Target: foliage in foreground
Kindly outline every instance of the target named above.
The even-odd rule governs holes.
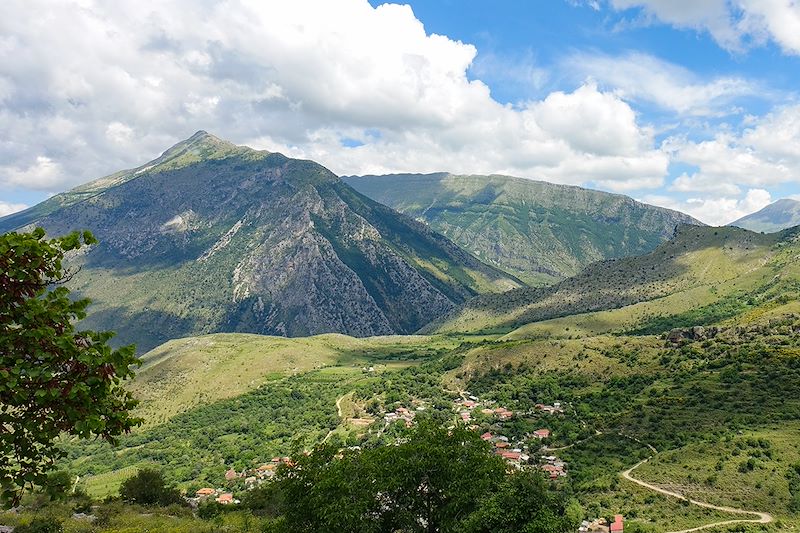
[[[85,317],[89,300],[72,300],[68,289],[58,285],[72,275],[62,265],[64,254],[97,242],[90,232],[76,233],[46,241],[44,231],[38,228],[31,233],[8,233],[0,236],[0,484],[3,490],[2,498],[13,503],[18,502],[24,487],[35,483],[42,485],[58,454],[53,441],[63,432],[82,437],[99,436],[110,441],[137,424],[128,411],[136,405],[131,395],[120,386],[121,381],[133,375],[130,367],[137,363],[132,346],[114,350],[107,344],[113,333],[76,330],[72,322]]]
[[[323,446],[310,455],[298,458],[295,465],[282,469],[276,482],[251,492],[243,503],[254,511],[268,513],[281,520],[287,532],[342,531],[370,533],[388,531],[421,532],[471,532],[494,531],[555,532],[575,529],[583,511],[573,506],[568,506],[561,493],[551,492],[538,473],[507,473],[505,463],[497,456],[490,454],[488,445],[474,432],[459,426],[449,431],[429,421],[423,421],[395,445],[339,452],[332,446]],[[512,501],[516,511],[510,514],[504,504]]]

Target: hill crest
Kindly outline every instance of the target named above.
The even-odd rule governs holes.
[[[531,285],[546,285],[576,274],[586,265],[599,260],[647,253],[671,236],[679,223],[702,224],[688,215],[640,203],[630,197],[573,186],[499,175],[459,175],[436,173],[432,174],[400,174],[343,178],[347,183],[371,198],[426,223],[484,261],[519,277]]]

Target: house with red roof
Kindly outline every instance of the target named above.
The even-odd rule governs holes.
[[[234,503],[234,501],[232,493],[222,493],[224,494],[220,494],[216,499],[216,502],[224,505],[228,505]]]
[[[611,523],[608,530],[612,533],[623,533],[624,529],[624,525],[623,522],[624,520],[622,515],[617,514],[614,518],[614,522]]]
[[[480,437],[482,440],[487,441],[491,440],[493,436],[492,435],[490,432],[483,433]]]
[[[512,461],[519,461],[521,457],[521,452],[509,451],[502,451],[499,455],[505,459]]]
[[[542,439],[551,437],[550,436],[550,431],[551,430],[542,428],[533,432],[533,435],[537,438]]]

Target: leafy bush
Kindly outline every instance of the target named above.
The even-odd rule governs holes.
[[[156,505],[163,506],[182,503],[183,501],[179,491],[173,487],[167,486],[161,473],[153,469],[146,468],[141,470],[134,476],[125,480],[120,488],[120,495],[123,501],[148,506]]]
[[[18,526],[14,529],[15,533],[61,533],[64,531],[62,523],[58,520],[53,518],[48,518],[36,517],[29,524]]]

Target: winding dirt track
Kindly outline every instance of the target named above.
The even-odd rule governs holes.
[[[341,398],[338,398],[335,404],[336,405],[337,413],[339,418],[342,418],[342,413],[341,404],[342,400],[348,395],[352,392],[348,392],[340,397]]]
[[[339,398],[337,400],[335,404],[337,410],[337,414],[339,418],[343,418],[342,415],[341,402],[345,397],[353,392],[353,391],[346,393]],[[334,433],[334,430],[330,430],[321,442],[323,444],[327,441],[330,436]]]
[[[745,519],[736,519],[711,523],[693,528],[669,533],[688,533],[720,526],[729,525],[739,523],[755,523],[766,524],[773,521],[773,517],[769,513],[752,511],[741,509],[715,505],[687,498],[681,494],[664,489],[657,486],[637,479],[632,477],[631,473],[640,466],[649,460],[645,459],[627,470],[621,473],[624,478],[647,489],[672,497],[687,501],[691,504],[701,507],[730,513],[756,516],[759,518]]]

